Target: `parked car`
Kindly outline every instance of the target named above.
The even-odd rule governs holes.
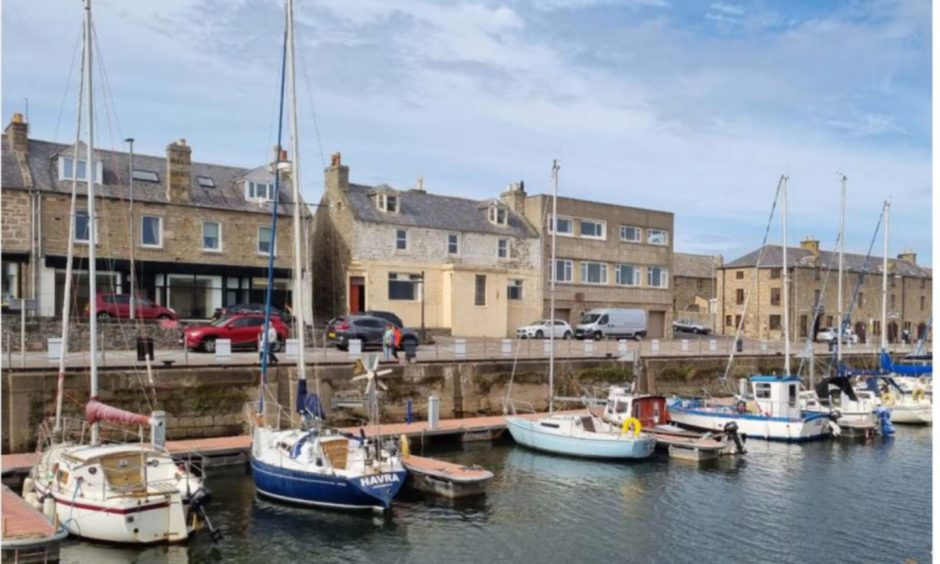
[[[130,318],[131,304],[131,294],[98,294],[96,299],[97,317],[102,318],[118,318],[123,319]],[[135,301],[136,319],[165,319],[178,320],[179,317],[175,310],[165,307],[145,298],[137,297]],[[85,311],[86,316],[90,314],[90,307],[86,304]]]
[[[258,339],[264,325],[264,316],[256,313],[248,314],[234,314],[224,317],[209,324],[200,324],[187,327],[183,330],[180,340],[189,350],[203,350],[210,353],[215,353],[217,339],[229,339],[233,348],[258,348]],[[283,347],[286,338],[290,338],[290,330],[280,317],[271,316],[271,323],[278,332],[278,341],[274,347],[275,352]]]
[[[353,315],[337,318],[331,321],[327,328],[327,341],[341,350],[348,350],[350,340],[357,339],[362,340],[363,350],[367,347],[381,347],[384,333],[388,320],[378,317],[362,315]],[[418,334],[413,329],[402,328],[402,338],[399,350],[403,349],[406,342],[410,340],[417,346],[420,341]]]
[[[231,305],[215,309],[212,319],[220,319],[233,314],[264,314],[265,305],[262,303],[247,303],[245,304]],[[291,316],[277,307],[271,306],[271,313],[272,317],[279,317],[286,323],[290,323]]]
[[[532,338],[546,338],[550,337],[551,333],[552,320],[544,319],[546,320],[538,320],[528,325],[517,328],[516,332],[516,336],[523,339]],[[554,338],[570,339],[573,335],[571,326],[567,322],[555,319],[554,322]]]
[[[647,332],[647,315],[644,309],[595,309],[587,312],[583,315],[581,322],[575,329],[575,337],[579,339],[591,338],[598,340],[606,338],[617,337],[639,339],[645,337]]]
[[[700,323],[691,319],[680,319],[672,322],[673,330],[675,332],[684,332],[705,335],[709,334],[711,330]]]
[[[392,323],[400,328],[404,327],[403,321],[395,313],[384,311],[374,310],[370,310],[359,313],[359,315],[371,316],[381,318],[387,321]]]
[[[823,342],[833,344],[837,342],[838,330],[833,327],[827,327],[820,330],[816,335],[816,342]],[[851,329],[847,328],[845,329],[843,337],[843,343],[850,343],[854,344],[858,343],[858,337]]]

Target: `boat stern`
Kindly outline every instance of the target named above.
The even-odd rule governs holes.
[[[348,478],[349,485],[362,494],[379,502],[378,509],[389,510],[392,501],[403,485],[407,476],[407,471],[402,469],[378,472],[361,476]]]

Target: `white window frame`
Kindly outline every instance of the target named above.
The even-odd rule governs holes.
[[[646,231],[646,238],[647,244],[662,246],[669,246],[669,232],[663,229],[647,228]],[[663,242],[653,242],[651,239],[654,235],[660,233],[663,235]]]
[[[629,225],[620,225],[620,239],[622,242],[637,243],[642,243],[643,237],[643,230],[641,227]],[[632,229],[636,230],[637,239],[630,239],[625,237],[625,233],[627,229]]]
[[[422,299],[423,287],[423,283],[420,278],[421,274],[402,272],[388,272],[388,279],[389,285],[392,281],[410,283],[412,286],[413,298],[393,298],[390,291],[390,286],[386,288],[388,300],[394,302],[420,302]]]
[[[79,239],[76,232],[73,237],[73,242],[76,244],[88,245],[90,242],[91,233],[89,228],[89,238],[83,239]],[[76,215],[80,214],[84,214],[88,227],[90,227],[90,217],[87,209],[76,209]],[[95,238],[97,241],[98,237],[97,238],[98,225],[95,221],[95,228],[96,234]],[[77,229],[77,223],[73,228],[73,229]]]
[[[515,279],[509,278],[507,285],[507,300],[514,301],[520,301],[524,299],[524,279]],[[510,290],[518,288],[518,297],[512,297]]]
[[[260,234],[264,228],[271,232],[271,247],[276,257],[276,240],[274,239],[273,232],[270,225],[262,225],[258,226],[257,233],[257,243],[256,248],[257,254],[264,256],[269,256],[271,253],[268,251],[263,251],[260,246],[262,241]]]
[[[608,267],[607,263],[592,261],[581,261],[581,283],[591,285],[608,285],[609,278],[608,273]],[[599,265],[600,267],[599,272],[601,275],[602,280],[597,282],[588,281],[588,272],[591,265]]]
[[[615,267],[615,282],[617,286],[632,287],[637,287],[641,286],[641,269],[639,265],[631,264],[617,264]],[[621,273],[621,267],[631,267],[633,270],[633,279],[631,282],[627,283],[622,280]]]
[[[661,266],[651,266],[647,268],[647,286],[652,288],[669,289],[669,273],[668,268]],[[655,285],[652,283],[653,277],[653,272],[656,268],[660,270],[660,281],[663,282],[659,285]]]
[[[585,239],[600,240],[606,240],[607,232],[606,225],[606,221],[587,218],[581,218],[579,221],[579,227],[578,236]],[[582,230],[585,223],[599,225],[601,233],[600,235],[585,235]]]
[[[555,283],[573,283],[573,261],[568,259],[556,259],[554,267]],[[559,268],[558,263],[562,263],[560,271]],[[561,279],[557,276],[561,274]]]
[[[155,183],[160,183],[159,176],[158,172],[141,169],[133,169],[132,174],[133,180]]]
[[[500,226],[508,226],[508,211],[506,207],[494,204],[489,207],[489,221],[495,225]],[[502,220],[500,220],[500,215],[502,215]]]
[[[65,160],[72,162],[72,172],[74,175],[77,171],[76,161],[72,156],[62,154],[57,158],[58,170],[58,176],[59,180],[74,180],[73,176],[66,176],[65,171]],[[103,177],[103,164],[101,159],[95,160],[96,176],[95,182],[101,184]],[[87,163],[86,166],[86,177],[78,177],[78,181],[83,182],[87,181]],[[79,158],[77,161],[85,163],[88,160]]]
[[[221,253],[223,249],[222,224],[220,221],[202,221],[202,250],[208,252],[214,252]],[[207,248],[205,245],[205,229],[207,224],[215,224],[218,228],[218,233],[217,237],[218,241],[218,248]]]
[[[460,256],[460,237],[458,233],[448,233],[446,241],[447,251],[447,256]],[[451,253],[451,237],[454,241],[455,250]]]
[[[270,202],[274,200],[275,183],[247,181],[245,183],[245,196],[246,200],[260,202]],[[261,186],[265,186],[265,197],[257,197],[257,187]]]
[[[376,205],[379,210],[385,213],[399,213],[401,205],[401,200],[398,194],[378,193],[376,199]],[[393,198],[395,202],[395,209],[389,210],[388,204],[389,198]]]
[[[408,230],[404,229],[396,229],[395,235],[394,246],[395,252],[401,253],[403,252],[407,252],[409,247],[408,234]],[[400,249],[399,245],[400,237],[398,236],[404,233],[404,247]]]
[[[575,237],[574,230],[574,222],[573,218],[568,216],[558,215],[557,218],[561,220],[567,221],[570,227],[570,231],[559,231],[555,234],[558,236],[571,237]],[[548,233],[550,234],[554,231],[556,223],[552,214],[547,215],[549,219],[548,226]]]
[[[164,217],[157,215],[142,215],[140,223],[140,245],[143,248],[158,249],[163,249],[164,239]],[[155,244],[149,244],[144,242],[144,228],[145,220],[149,218],[158,220],[157,226],[158,242]]]
[[[510,238],[499,238],[497,241],[497,260],[509,260],[511,257],[511,249],[512,247]],[[502,245],[505,242],[505,247],[503,250]],[[505,249],[505,255],[501,254]]]

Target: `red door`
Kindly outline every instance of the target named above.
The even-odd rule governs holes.
[[[355,276],[350,278],[349,289],[349,313],[352,314],[358,313],[364,311],[366,307],[365,300],[365,282],[364,277],[359,277]]]

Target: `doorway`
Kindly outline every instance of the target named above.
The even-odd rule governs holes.
[[[648,338],[663,338],[665,329],[665,311],[650,311],[648,320]]]
[[[365,296],[365,278],[361,276],[350,277],[349,286],[349,313],[352,314],[360,313],[366,309]]]
[[[866,324],[860,321],[855,324],[855,333],[858,339],[858,343],[862,344],[866,344]]]

